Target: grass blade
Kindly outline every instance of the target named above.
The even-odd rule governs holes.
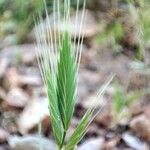
[[[47,91],[49,102],[49,106],[50,116],[53,132],[55,139],[58,145],[61,145],[62,137],[63,130],[61,126],[62,126],[61,123],[62,125],[60,118],[58,105],[57,96],[55,84],[51,75],[51,73],[49,68],[47,65],[45,77],[46,78],[47,86]]]
[[[71,47],[70,38],[67,32],[66,32],[63,37],[62,47],[60,51],[60,58],[58,64],[57,83],[57,93],[58,103],[61,119],[63,123],[64,129],[67,130],[74,111],[76,90],[76,69],[73,55],[72,54]]]
[[[78,143],[82,138],[86,132],[87,128],[88,125],[91,119],[91,117],[93,113],[93,109],[89,109],[82,118],[74,132],[70,139],[65,148],[65,150],[73,150],[76,146]]]
[[[69,141],[66,146],[65,149],[66,150],[74,150],[74,149],[79,142],[86,133],[89,125],[90,125],[90,124],[101,111],[103,107],[99,109],[96,113],[94,111],[96,110],[96,106],[94,107],[93,107],[87,110],[87,111],[83,117],[82,118],[74,132],[69,140]],[[100,89],[100,92],[99,90],[97,94],[97,98],[98,98],[103,95],[106,89],[109,85],[110,84],[114,77],[114,75],[111,75],[108,79]]]

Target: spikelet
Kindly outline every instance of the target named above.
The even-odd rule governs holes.
[[[90,108],[85,114],[79,123],[79,124],[72,135],[69,141],[65,145],[65,139],[70,123],[71,119],[72,119],[75,106],[77,91],[78,73],[81,56],[84,35],[80,33],[82,33],[82,29],[84,25],[84,19],[86,18],[85,1],[84,1],[82,10],[82,14],[81,18],[80,23],[78,23],[79,13],[79,0],[77,0],[76,13],[76,18],[75,16],[76,23],[74,29],[76,32],[77,28],[79,32],[75,34],[73,41],[67,27],[67,25],[70,20],[70,0],[64,0],[63,4],[64,11],[60,13],[60,0],[55,0],[53,6],[53,16],[54,20],[53,25],[50,21],[45,1],[44,1],[46,17],[46,27],[43,23],[43,20],[40,14],[39,19],[41,24],[39,28],[37,27],[36,33],[37,47],[37,55],[39,67],[44,84],[47,92],[47,96],[49,101],[49,109],[52,128],[54,137],[58,147],[58,150],[73,150],[84,135],[85,134],[90,123],[101,110],[100,110],[93,115],[95,108]],[[97,95],[98,99],[102,95],[109,84],[112,80],[113,76],[111,76],[109,80],[104,85],[100,90]],[[53,28],[58,29],[58,26],[64,26],[66,30],[62,33],[58,32],[53,32]],[[41,35],[47,27],[47,37]],[[63,24],[59,24],[63,18]],[[78,39],[76,43],[77,36]]]

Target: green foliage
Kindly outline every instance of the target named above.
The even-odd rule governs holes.
[[[54,136],[59,149],[65,148],[65,150],[73,150],[78,143],[84,135],[86,133],[87,129],[88,126],[91,121],[91,117],[93,113],[94,109],[95,108],[90,108],[85,114],[66,145],[64,145],[65,139],[66,134],[70,124],[71,119],[72,119],[75,106],[76,95],[77,81],[77,66],[76,66],[72,51],[71,44],[71,40],[69,34],[66,32],[63,36],[59,54],[59,58],[56,63],[57,69],[56,74],[53,74],[50,69],[49,63],[49,59],[47,54],[45,51],[43,63],[44,79],[46,86],[49,102],[49,107],[51,119],[51,122]],[[112,77],[106,84],[106,86],[102,90],[103,92],[112,79]]]
[[[27,35],[27,34],[32,28],[32,27],[34,24],[33,18],[37,13],[42,12],[43,8],[43,0],[5,0],[1,0],[0,3],[0,19],[2,26],[2,31],[0,36],[6,36],[7,34],[14,33],[17,35],[17,42],[21,42]],[[7,32],[8,31],[10,32]]]
[[[116,21],[112,22],[108,27],[108,34],[111,36],[113,36],[116,42],[119,43],[121,38],[123,35],[123,28],[121,23]]]
[[[70,38],[68,33],[66,32],[63,36],[61,45],[60,49],[59,58],[57,62],[57,71],[56,75],[53,75],[49,67],[49,60],[47,55],[44,55],[44,60],[43,64],[44,74],[44,79],[46,83],[47,91],[48,95],[51,120],[52,127],[54,136],[59,149],[60,149],[64,146],[64,142],[66,134],[67,131],[70,124],[70,120],[72,119],[73,114],[75,105],[76,93],[76,82],[77,78],[76,73],[76,67],[73,55],[71,48]],[[73,135],[73,137],[77,135],[79,131],[78,130],[84,126],[86,126],[89,120],[90,114],[88,111],[81,121],[81,125],[78,126]],[[78,143],[78,140],[74,142],[74,138],[71,138],[70,142],[71,142],[67,147],[73,146]],[[78,134],[78,138],[82,138]],[[79,133],[82,135],[82,132]]]
[[[98,37],[97,35],[97,40],[100,45],[102,46],[103,44],[103,46],[109,43],[107,42],[110,41],[112,42],[108,44],[111,44],[113,46],[113,50],[117,52],[121,50],[120,41],[124,33],[124,30],[122,25],[119,21],[115,20],[113,20],[109,25],[105,27],[101,33],[99,33]]]
[[[68,129],[73,113],[75,104],[76,94],[76,86],[77,82],[76,75],[76,69],[74,60],[71,48],[71,43],[68,33],[65,33],[64,36],[61,50],[60,51],[60,59],[58,63],[57,83],[57,94],[59,109],[61,118],[63,125],[63,127],[65,131]]]
[[[124,94],[121,88],[122,87],[116,87],[116,89],[114,97],[114,107],[116,114],[119,114],[124,106],[124,102],[125,102],[124,98]]]
[[[96,115],[92,117],[95,107],[89,109],[82,118],[69,140],[66,143],[65,139],[68,129],[70,125],[70,122],[73,116],[75,106],[77,90],[77,74],[80,60],[81,56],[82,45],[77,47],[77,52],[73,52],[73,48],[71,42],[71,38],[69,32],[65,27],[65,32],[58,34],[58,41],[56,38],[56,34],[51,32],[51,27],[49,23],[48,12],[45,5],[46,13],[46,20],[49,25],[50,34],[47,41],[46,36],[42,40],[40,36],[44,28],[43,24],[40,29],[36,31],[37,45],[38,50],[43,51],[42,56],[40,52],[40,57],[38,60],[39,66],[45,86],[46,87],[49,104],[50,119],[54,137],[59,150],[65,149],[66,150],[73,150],[81,139],[85,134],[90,123]],[[70,0],[64,2],[64,8],[66,8],[63,13],[64,15],[66,27],[67,27],[67,22],[69,18],[68,13],[70,10],[70,4],[69,6]],[[99,97],[105,90],[111,81],[113,77],[106,83],[98,94]],[[54,2],[54,10],[57,10],[58,16],[60,12],[60,1],[58,0],[57,5]],[[81,25],[80,30],[82,26],[85,10],[85,2],[83,6]],[[49,48],[53,49],[50,53]],[[54,12],[54,16],[56,16],[56,12]],[[56,22],[54,22],[54,26],[56,26]],[[43,21],[41,17],[40,16],[40,20]],[[81,35],[79,32],[79,37]],[[43,49],[43,44],[45,45]],[[82,41],[83,40],[81,36]],[[54,45],[53,43],[54,40]]]
[[[137,38],[135,42],[136,43],[135,47],[136,59],[141,61],[144,57],[144,52],[147,46],[150,42],[150,26],[149,28],[150,22],[150,1],[146,0],[126,0],[124,1],[128,7],[128,12],[126,12],[127,14],[122,15],[121,13],[122,18],[120,17],[114,18],[117,16],[112,16],[111,19],[110,23],[103,28],[103,31],[99,33],[98,37],[97,35],[97,40],[100,45],[103,46],[110,44],[111,44],[112,48],[117,52],[120,52],[122,49],[121,42],[120,42],[125,33],[129,30],[125,31],[128,27],[130,31],[131,27],[134,27],[135,32],[138,32]],[[122,21],[123,17],[128,17],[130,21],[126,20]],[[124,22],[127,24],[125,26],[121,23]],[[116,4],[117,3],[119,4],[119,0],[118,2],[116,0]],[[131,34],[132,34],[132,30],[131,29]],[[108,41],[110,42],[112,43],[108,43]],[[116,7],[115,11],[117,9]]]
[[[49,102],[49,109],[51,118],[51,122],[54,135],[55,138],[57,143],[60,147],[61,144],[63,131],[62,123],[60,117],[60,113],[58,105],[57,93],[56,89],[56,85],[55,80],[57,80],[53,78],[50,71],[48,63],[50,62],[46,62],[44,65],[45,69],[45,79],[47,86],[47,90]]]
[[[145,4],[141,9],[139,13],[140,13],[139,16],[139,21],[141,29],[142,34],[141,32],[141,34],[143,42],[144,46],[145,45],[149,44],[150,40],[150,14],[149,16],[150,12],[150,8],[149,10],[150,7],[148,7],[150,4],[149,2],[149,4]]]
[[[139,9],[138,7],[137,9],[135,5],[136,3],[136,2],[132,0],[133,1],[129,0],[128,2],[129,8],[130,13],[135,21],[135,25],[139,31],[139,47],[137,47],[137,50],[136,57],[138,60],[142,60],[144,56],[144,52],[147,46],[148,44],[149,46],[150,40],[150,26],[149,28],[150,22],[150,18],[149,14],[150,12],[149,5],[150,7],[150,2],[146,0],[139,1],[140,5]]]
[[[87,130],[87,128],[90,122],[93,111],[93,109],[89,109],[82,118],[74,132],[71,137],[69,141],[65,147],[65,150],[74,150],[74,149],[79,142],[85,134]]]
[[[100,45],[104,45],[106,43],[107,37],[105,32],[101,32],[100,34],[99,32],[99,36],[98,34],[97,40]]]
[[[129,110],[128,112],[124,112],[125,109],[127,108],[127,109],[131,107],[134,103],[134,102],[138,100],[142,97],[145,92],[146,91],[138,91],[126,92],[125,89],[124,89],[118,84],[116,84],[116,85],[113,104],[113,120],[112,125],[113,125],[119,122],[122,118],[129,117],[130,115]]]
[[[10,34],[16,34],[16,43],[20,43],[24,42],[25,39],[26,41],[27,34],[32,30],[34,23],[33,18],[39,13],[44,15],[44,7],[43,2],[44,0],[0,0],[0,38],[4,38],[6,36]],[[47,9],[50,14],[53,10],[53,0],[45,0],[47,5],[48,9]],[[73,7],[76,9],[77,2],[78,1],[74,0],[72,1],[71,2],[71,7]],[[80,0],[79,3],[80,8],[83,4],[84,0]],[[61,9],[63,9],[63,1],[60,1],[61,4],[60,5]]]

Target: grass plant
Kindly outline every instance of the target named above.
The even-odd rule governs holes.
[[[132,16],[136,29],[137,28],[139,35],[138,33],[139,38],[138,36],[139,42],[139,48],[138,46],[136,56],[137,60],[141,60],[140,61],[144,59],[145,55],[145,51],[149,45],[150,41],[150,27],[149,29],[150,21],[150,15],[149,17],[150,10],[149,8],[150,2],[146,0],[143,0],[139,1],[140,5],[139,9],[138,7],[137,9],[135,3],[133,0],[128,0],[129,11],[131,16]]]
[[[47,93],[47,95],[49,102],[49,107],[50,119],[52,127],[53,133],[57,146],[58,150],[74,150],[79,142],[87,131],[89,125],[96,116],[102,110],[100,109],[95,113],[96,106],[88,109],[80,121],[69,140],[65,142],[66,135],[68,131],[72,117],[74,112],[77,95],[78,72],[81,56],[84,35],[81,33],[86,15],[85,4],[86,2],[84,1],[82,9],[82,18],[78,24],[79,5],[81,1],[77,0],[76,13],[76,21],[75,30],[79,30],[78,36],[76,33],[73,42],[67,26],[70,19],[70,0],[63,0],[64,8],[64,13],[60,12],[60,0],[55,0],[53,6],[53,10],[54,20],[53,24],[51,24],[48,14],[47,6],[45,2],[46,23],[48,27],[47,33],[48,37],[41,38],[41,34],[46,27],[43,23],[36,31],[37,47],[37,56],[40,70]],[[100,89],[97,95],[98,99],[102,95],[109,84],[112,81],[113,77],[112,75],[108,80]],[[65,26],[65,32],[56,34],[53,30],[52,26],[56,29],[60,26]],[[42,24],[44,19],[39,14],[39,19]],[[61,18],[64,23],[60,24]],[[76,42],[77,37],[78,37],[78,41]]]
[[[138,90],[128,92],[127,89],[124,88],[117,82],[115,85],[114,97],[112,98],[114,99],[113,104],[113,114],[112,119],[113,117],[112,124],[111,126],[113,127],[124,119],[128,119],[131,115],[131,113],[132,112],[128,111],[135,103],[136,102],[141,100],[139,99],[143,98],[141,97],[148,93],[148,89]]]

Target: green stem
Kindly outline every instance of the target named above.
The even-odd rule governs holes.
[[[67,131],[65,130],[63,134],[63,140],[62,138],[61,149],[63,147],[65,138],[66,136]]]
[[[67,131],[64,131],[62,141],[61,145],[58,146],[57,150],[65,150],[63,148],[66,135]]]
[[[59,150],[63,150],[63,148],[58,147],[57,149]]]

